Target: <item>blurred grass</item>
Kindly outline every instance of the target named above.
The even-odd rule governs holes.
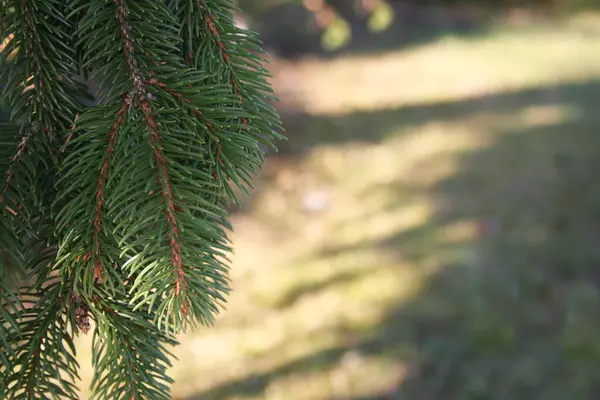
[[[290,142],[288,154],[269,158],[264,175],[244,213],[234,215],[233,297],[215,327],[181,337],[172,371],[174,399],[415,399],[594,399],[600,397],[600,361],[598,285],[600,281],[600,190],[596,182],[600,164],[600,19],[589,15],[552,26],[509,27],[468,39],[448,38],[420,48],[368,57],[347,57],[325,61],[304,61],[294,71],[295,98],[306,113],[288,124]],[[91,370],[84,350],[81,357],[86,384]]]

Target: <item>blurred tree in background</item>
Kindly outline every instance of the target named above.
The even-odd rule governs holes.
[[[465,21],[484,10],[488,13],[492,10],[504,11],[512,9],[526,8],[549,13],[566,13],[600,6],[596,0],[238,0],[238,4],[244,12],[244,16],[238,16],[265,36],[266,43],[282,56],[293,56],[299,53],[339,49],[366,34],[385,31],[395,24],[415,25],[419,23],[423,10],[443,9],[442,13],[456,16],[456,12],[465,14],[458,18]],[[448,9],[456,9],[455,13],[448,13]]]

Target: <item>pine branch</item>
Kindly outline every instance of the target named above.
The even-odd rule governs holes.
[[[63,164],[65,174],[57,183],[64,188],[58,199],[68,199],[66,206],[56,215],[57,229],[64,239],[60,244],[57,265],[62,274],[69,274],[75,277],[74,286],[80,296],[90,299],[96,284],[104,284],[112,289],[113,294],[122,284],[122,273],[114,266],[121,263],[117,243],[111,233],[114,226],[106,217],[104,207],[106,187],[117,134],[122,129],[127,110],[127,104],[123,103],[120,107],[117,105],[113,107],[104,106],[91,108],[78,118],[71,133],[73,138],[66,144],[70,151]],[[84,130],[78,129],[89,125],[89,129]]]
[[[20,337],[21,333],[18,322],[15,316],[22,307],[21,302],[17,294],[18,288],[13,280],[6,276],[6,266],[4,265],[4,257],[0,257],[0,267],[2,270],[0,273],[0,368],[0,397],[5,399],[4,395],[8,389],[7,384],[9,374],[15,369],[14,360],[16,356],[14,349],[14,344],[10,339]]]
[[[188,323],[211,323],[228,290],[227,269],[216,257],[224,256],[229,250],[226,235],[219,223],[226,213],[214,200],[220,198],[220,183],[215,183],[208,170],[216,161],[207,157],[206,143],[228,142],[231,116],[243,115],[226,85],[208,87],[206,75],[185,66],[182,59],[173,54],[179,41],[177,24],[169,10],[153,1],[128,2],[123,0],[113,3],[96,2],[78,10],[86,11],[77,33],[84,45],[84,63],[105,87],[112,85],[103,101],[105,109],[92,108],[78,118],[73,139],[69,144],[71,154],[65,161],[65,181],[70,183],[60,197],[73,198],[59,217],[60,236],[70,239],[61,244],[60,254],[70,259],[74,269],[79,267],[74,255],[86,262],[88,253],[103,265],[115,263],[122,256],[126,261],[123,266],[135,280],[130,292],[136,291],[133,300],[138,306],[158,304],[156,322],[182,330]],[[104,226],[112,226],[107,231],[116,235],[121,253],[101,250],[103,246],[115,248],[97,241]],[[162,30],[159,38],[134,34],[154,25],[173,27]],[[75,176],[81,165],[98,176],[95,192],[85,186],[91,181],[90,172],[83,176]],[[84,278],[85,293],[91,293],[96,280]],[[92,219],[83,219],[93,203]],[[92,236],[87,245],[80,246],[85,235]],[[110,169],[104,161],[110,156]],[[91,42],[91,37],[104,39]]]
[[[4,202],[8,185],[4,185],[6,186],[0,194],[0,278],[4,279],[8,275],[23,270],[22,256],[19,252],[18,240],[12,228],[11,217],[15,215],[14,206],[9,205]],[[14,157],[12,153],[14,148],[17,147],[16,140],[15,127],[10,124],[0,124],[0,177],[4,177],[4,180],[10,182],[12,178],[12,171],[10,170],[11,158]],[[7,203],[11,203],[9,198]]]
[[[4,22],[6,26],[2,39],[7,42],[0,56],[0,61],[5,62],[10,54],[16,53],[13,60],[0,78],[5,82],[3,96],[12,111],[11,122],[18,126],[21,134],[38,132],[54,140],[69,127],[74,116],[82,107],[80,100],[86,96],[86,87],[74,80],[77,71],[74,59],[74,50],[69,46],[71,29],[64,13],[65,9],[63,2],[23,0],[7,2],[4,8],[14,10],[5,14]]]
[[[166,374],[166,370],[170,365],[169,357],[173,358],[166,347],[177,344],[174,339],[158,330],[152,323],[152,315],[133,311],[126,301],[115,301],[97,300],[94,304],[94,311],[98,325],[93,337],[93,362],[96,373],[92,382],[92,399],[135,399],[170,399],[169,388],[172,381]]]
[[[0,66],[4,98],[11,111],[10,125],[0,126],[0,319],[0,393],[4,399],[74,398],[78,365],[74,360],[73,335],[90,330],[90,318],[95,319],[93,398],[167,399],[169,355],[167,347],[175,343],[172,335],[196,324],[211,324],[225,302],[229,289],[227,256],[231,250],[226,230],[231,229],[226,212],[227,200],[237,201],[232,185],[246,190],[262,165],[264,154],[261,143],[271,147],[280,127],[256,35],[234,27],[230,0],[18,0],[0,0],[0,25],[3,29],[0,65],[13,56],[7,68]],[[6,279],[6,272],[16,265],[28,285],[19,289]],[[84,81],[89,78],[99,83],[91,106]]]
[[[275,109],[270,103],[276,100],[267,81],[269,74],[265,67],[264,53],[256,33],[235,27],[233,19],[233,11],[237,9],[230,0],[220,0],[208,2],[201,0],[193,0],[177,6],[184,39],[182,49],[188,64],[198,68],[203,67],[220,73],[215,76],[215,82],[228,85],[246,114],[235,122],[235,130],[229,132],[231,136],[236,135],[235,140],[214,147],[218,161],[214,176],[226,181],[230,180],[247,194],[247,187],[252,187],[251,182],[263,161],[263,153],[257,144],[262,143],[275,150],[272,144],[273,140],[285,138],[276,132],[284,130]],[[224,185],[227,195],[236,203],[240,203],[228,185]],[[251,162],[241,167],[236,161],[242,156]]]
[[[56,252],[53,239],[52,200],[55,194],[54,184],[56,174],[43,172],[54,170],[60,163],[61,155],[55,143],[60,141],[65,128],[79,107],[78,98],[85,96],[85,89],[71,80],[75,67],[69,46],[68,26],[60,3],[26,1],[3,1],[1,9],[3,30],[2,40],[6,45],[0,55],[2,66],[3,97],[11,111],[11,121],[0,133],[3,151],[1,165],[4,173],[0,191],[0,251],[12,253],[12,261],[19,260],[23,267],[28,288],[6,287],[7,280],[2,276],[5,295],[0,325],[9,328],[4,332],[6,341],[2,346],[7,359],[4,379],[6,394],[3,398],[19,399],[48,398],[77,398],[73,380],[76,376],[77,369],[67,315],[67,295],[62,284],[52,281],[52,267]],[[7,66],[3,66],[9,55],[15,57]],[[18,303],[25,296],[27,307]]]
[[[57,147],[52,144],[59,139],[81,105],[77,100],[85,96],[85,88],[73,80],[75,66],[71,50],[67,44],[69,40],[69,27],[63,12],[64,5],[50,1],[38,2],[28,0],[24,1],[4,1],[2,10],[4,29],[2,39],[6,44],[0,55],[0,61],[5,62],[10,54],[15,56],[7,67],[2,67],[0,78],[5,84],[2,93],[7,105],[11,110],[11,123],[16,129],[16,143],[10,156],[0,191],[0,204],[4,204],[1,211],[11,213],[17,236],[30,236],[35,223],[50,219],[51,208],[48,200],[54,197],[55,174],[45,174],[38,172],[59,165],[61,157]]]
[[[73,326],[68,307],[72,293],[57,279],[48,282],[43,290],[31,288],[21,292],[24,306],[13,316],[18,323],[18,331],[12,330],[7,341],[15,347],[9,358],[9,365],[20,366],[9,371],[5,380],[7,389],[4,398],[33,400],[41,398],[62,399],[78,399],[77,390],[73,382],[78,379],[78,365],[75,359],[75,351],[73,341]]]

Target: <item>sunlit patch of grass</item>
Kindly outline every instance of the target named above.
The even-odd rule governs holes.
[[[574,19],[560,26],[548,27],[530,26],[510,29],[498,28],[485,35],[471,38],[447,37],[430,45],[409,50],[388,53],[377,56],[358,56],[341,58],[333,62],[327,61],[315,62],[301,70],[302,85],[296,85],[303,97],[305,107],[311,112],[320,114],[349,113],[359,110],[370,110],[426,102],[459,99],[464,97],[567,81],[579,81],[599,75],[597,66],[600,61],[600,31],[590,29],[586,23]],[[311,73],[318,69],[319,74]]]

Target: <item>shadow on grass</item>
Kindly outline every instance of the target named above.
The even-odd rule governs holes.
[[[582,112],[593,113],[594,105],[592,101],[581,105],[582,100],[593,98],[600,90],[600,81],[587,81],[589,82],[559,84],[505,92],[498,94],[482,95],[463,99],[408,105],[391,109],[381,109],[373,111],[362,111],[346,115],[321,117],[305,116],[289,124],[288,141],[283,143],[280,154],[284,156],[295,155],[302,155],[316,146],[353,142],[362,143],[378,143],[392,135],[398,136],[399,132],[410,133],[412,128],[428,123],[457,121],[485,113],[503,113],[514,112],[528,107],[549,105],[577,107]]]
[[[548,122],[520,129],[503,128],[491,145],[479,151],[463,153],[458,172],[428,190],[438,201],[438,212],[428,223],[412,230],[399,232],[379,241],[361,243],[359,247],[383,249],[419,265],[427,252],[464,247],[471,256],[451,256],[414,297],[399,304],[390,304],[381,323],[367,330],[339,327],[339,335],[358,335],[358,342],[327,349],[264,372],[231,381],[194,396],[189,399],[225,399],[237,396],[260,396],[271,382],[299,373],[324,371],[337,365],[348,351],[384,359],[408,366],[396,383],[382,392],[365,395],[353,400],[382,399],[538,399],[561,400],[566,398],[591,399],[600,398],[600,346],[597,337],[600,330],[600,187],[597,176],[600,169],[600,116],[596,109],[600,101],[600,82],[553,86],[454,102],[408,107],[404,109],[343,117],[358,141],[379,141],[399,123],[406,129],[433,120],[461,119],[479,112],[517,110],[538,105],[564,105],[572,108],[575,118],[557,123]],[[472,240],[449,244],[431,232],[462,220],[493,226]],[[356,250],[355,246],[348,248],[329,248],[314,257],[324,259]],[[287,307],[303,295],[293,291],[282,305]],[[325,289],[325,285],[299,289],[309,292]],[[321,138],[333,142],[344,140],[340,131],[338,137]],[[360,124],[372,127],[368,132],[360,128]],[[410,190],[397,183],[397,190]]]

